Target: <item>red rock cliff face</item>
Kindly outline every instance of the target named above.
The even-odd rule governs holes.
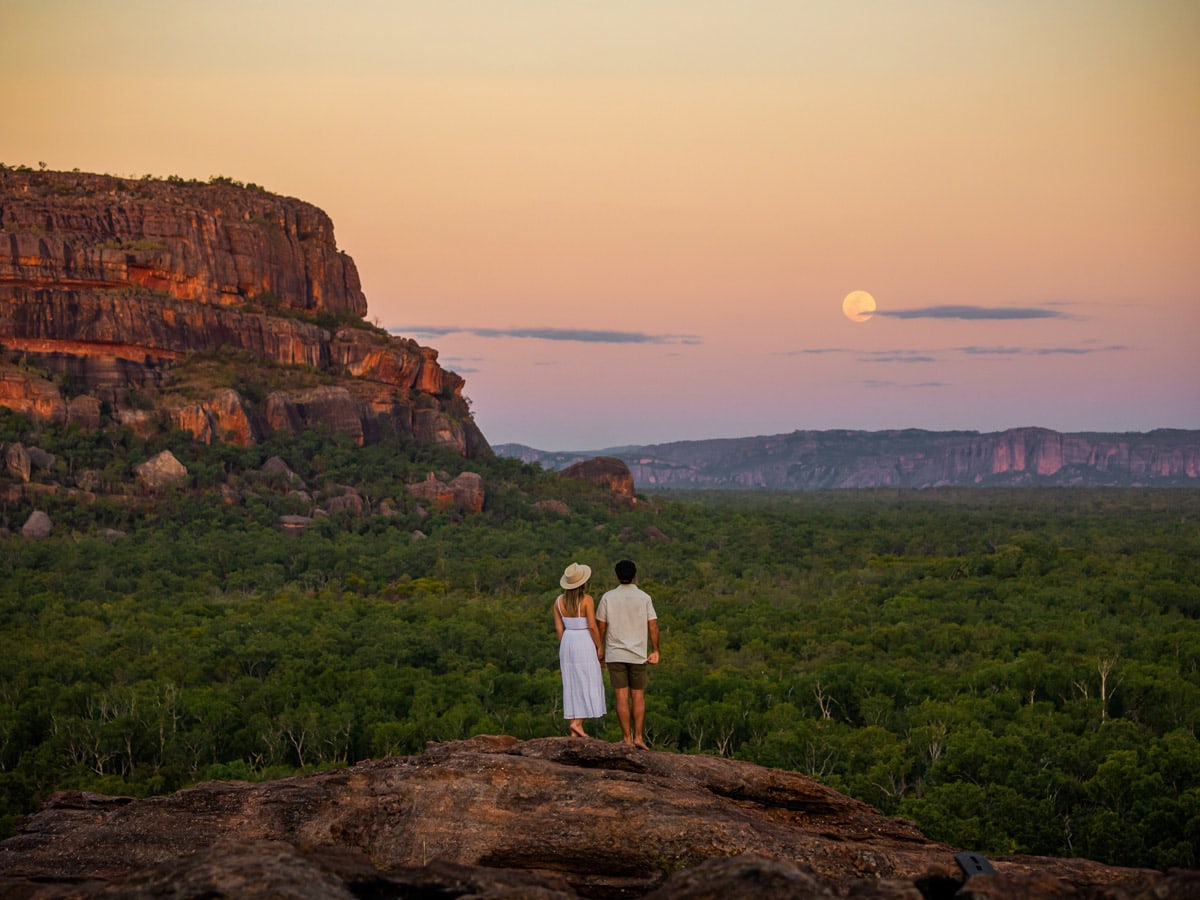
[[[274,396],[273,410],[232,409],[230,397],[215,390],[212,403],[181,409],[167,398],[156,401],[168,423],[219,439],[229,434],[244,444],[277,427],[349,427],[360,440],[368,440],[386,426],[471,456],[491,451],[469,415],[460,377],[439,367],[436,351],[367,327],[361,320],[368,308],[353,261],[336,247],[331,219],[312,204],[233,184],[127,179],[89,174],[0,170],[0,346],[7,352],[0,368],[6,384],[0,403],[42,418],[63,419],[70,404],[53,383],[7,364],[17,357],[33,360],[72,388],[110,403],[122,420],[121,405],[129,388],[170,393],[173,366],[195,353],[241,350],[264,362],[312,367],[322,372],[338,396],[332,403],[314,403],[309,396]],[[240,423],[234,430],[220,427],[232,417]]]
[[[0,172],[0,216],[6,240],[0,241],[0,283],[11,286],[51,287],[56,291],[95,291],[140,287],[159,291],[174,299],[210,305],[238,305],[270,294],[280,305],[300,310],[365,315],[367,306],[353,261],[336,247],[332,221],[312,204],[226,183],[206,184],[151,180],[132,180],[84,173]]]

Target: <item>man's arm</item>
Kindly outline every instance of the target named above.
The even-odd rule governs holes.
[[[660,658],[659,647],[659,631],[656,619],[649,619],[648,624],[649,633],[651,644],[651,651],[646,659],[649,664],[657,664]]]

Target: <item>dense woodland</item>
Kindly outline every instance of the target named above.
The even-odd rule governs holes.
[[[80,472],[91,471],[97,498],[33,490],[0,505],[0,663],[0,837],[51,791],[71,788],[145,797],[209,779],[260,779],[423,749],[426,743],[494,732],[529,737],[565,734],[551,606],[562,567],[575,560],[592,565],[596,595],[614,584],[612,563],[631,556],[661,616],[663,662],[651,672],[647,735],[657,751],[723,755],[798,771],[919,825],[929,836],[980,852],[1081,856],[1122,865],[1200,868],[1200,491],[1192,489],[980,489],[774,494],[646,495],[630,510],[601,491],[511,460],[467,461],[393,438],[363,449],[314,432],[249,448],[195,445],[182,433],[147,441],[121,429],[90,433],[41,426],[0,409],[0,442],[25,442],[56,454],[55,471],[35,473],[34,481],[67,483]],[[377,512],[385,499],[396,515],[330,515],[298,535],[280,530],[278,516],[302,511],[284,482],[259,470],[271,455],[279,455],[313,490],[352,484]],[[419,509],[405,487],[430,471],[482,473],[488,495],[481,515]],[[131,489],[133,467],[167,446],[190,468],[188,484],[153,497]],[[43,542],[21,538],[20,527],[35,507],[49,512],[56,530]],[[610,740],[620,736],[612,713],[590,731]],[[566,501],[569,515],[533,507],[546,498]]]

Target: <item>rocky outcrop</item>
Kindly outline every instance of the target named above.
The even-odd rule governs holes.
[[[188,469],[168,450],[164,450],[149,459],[135,468],[135,474],[140,482],[147,488],[151,490],[161,490],[174,485],[182,484],[188,476]]]
[[[48,514],[41,510],[34,510],[23,525],[21,531],[22,536],[29,540],[43,540],[49,537],[53,530],[53,523]]]
[[[286,486],[295,486],[304,487],[303,479],[292,470],[284,460],[277,456],[272,456],[266,460],[260,468],[260,472],[269,478],[277,479]]]
[[[410,495],[419,501],[434,506],[447,507],[454,504],[454,491],[445,482],[439,479],[435,473],[429,472],[424,481],[409,484],[407,488]]]
[[[0,170],[0,350],[0,403],[44,420],[65,421],[69,409],[64,391],[93,400],[76,418],[82,425],[105,402],[121,415],[130,389],[145,393],[170,425],[191,431],[201,441],[231,439],[246,444],[277,428],[348,428],[361,443],[391,429],[472,456],[491,453],[462,396],[463,379],[439,366],[436,350],[385,333],[362,322],[367,306],[352,259],[337,249],[329,216],[310,204],[219,179],[212,183],[128,179],[77,173]],[[182,365],[202,353],[244,354],[259,363],[309,367],[324,374],[323,389],[343,392],[332,404],[298,390],[280,391],[266,409],[253,409],[244,396],[230,397],[216,384],[208,398],[181,404],[170,399]],[[54,382],[14,363],[17,359],[53,376]]]
[[[67,419],[68,406],[57,386],[46,378],[5,363],[0,358],[0,405],[39,420],[60,424]],[[3,338],[0,336],[0,348],[3,348]]]
[[[449,486],[453,492],[455,505],[462,511],[469,514],[477,514],[482,511],[485,500],[485,491],[483,477],[473,472],[462,472],[450,481]]]
[[[190,432],[196,440],[209,445],[217,441],[249,446],[257,442],[260,430],[256,425],[243,399],[234,389],[219,390],[212,398],[182,407],[167,409],[167,413],[175,427]]]
[[[1158,430],[1142,434],[1063,433],[1041,428],[1019,428],[992,433],[909,430],[875,432],[853,431],[800,431],[781,435],[650,445],[613,451],[628,465],[638,489],[681,487],[794,490],[891,487],[1109,485],[1195,485],[1200,483],[1200,431]],[[521,445],[504,445],[496,452],[553,468],[572,465],[589,454],[544,453]]]
[[[349,489],[345,493],[329,498],[325,503],[326,512],[331,515],[335,515],[339,513],[345,513],[360,519],[367,511],[367,506],[362,496],[356,491]]]
[[[447,482],[439,478],[437,474],[430,472],[423,481],[408,485],[409,494],[417,500],[432,506],[447,508],[453,507],[462,512],[472,514],[481,513],[485,500],[485,489],[482,477],[475,472],[463,472]]]
[[[634,491],[634,478],[625,462],[615,457],[600,456],[589,459],[581,460],[569,465],[560,473],[562,477],[588,481],[612,491],[618,499],[631,505],[636,502]]]
[[[22,443],[13,443],[3,447],[3,459],[6,471],[21,482],[26,484],[30,481],[32,466],[31,457]]]
[[[724,759],[652,752],[591,740],[560,738],[533,740],[484,736],[432,746],[420,756],[359,763],[345,769],[263,783],[211,782],[168,796],[140,801],[75,792],[55,794],[0,845],[0,893],[28,897],[294,896],[683,897],[889,897],[952,896],[964,878],[951,847],[926,839],[912,824],[895,820],[800,775]],[[1004,857],[991,859],[996,874],[971,878],[971,896],[1078,897],[1110,896],[1183,897],[1198,883],[1194,873],[1163,874],[1064,859]]]

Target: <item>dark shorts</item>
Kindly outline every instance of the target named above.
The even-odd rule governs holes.
[[[646,663],[636,664],[617,662],[608,662],[607,666],[611,684],[614,690],[628,688],[639,691],[645,691],[648,684],[648,668]]]

